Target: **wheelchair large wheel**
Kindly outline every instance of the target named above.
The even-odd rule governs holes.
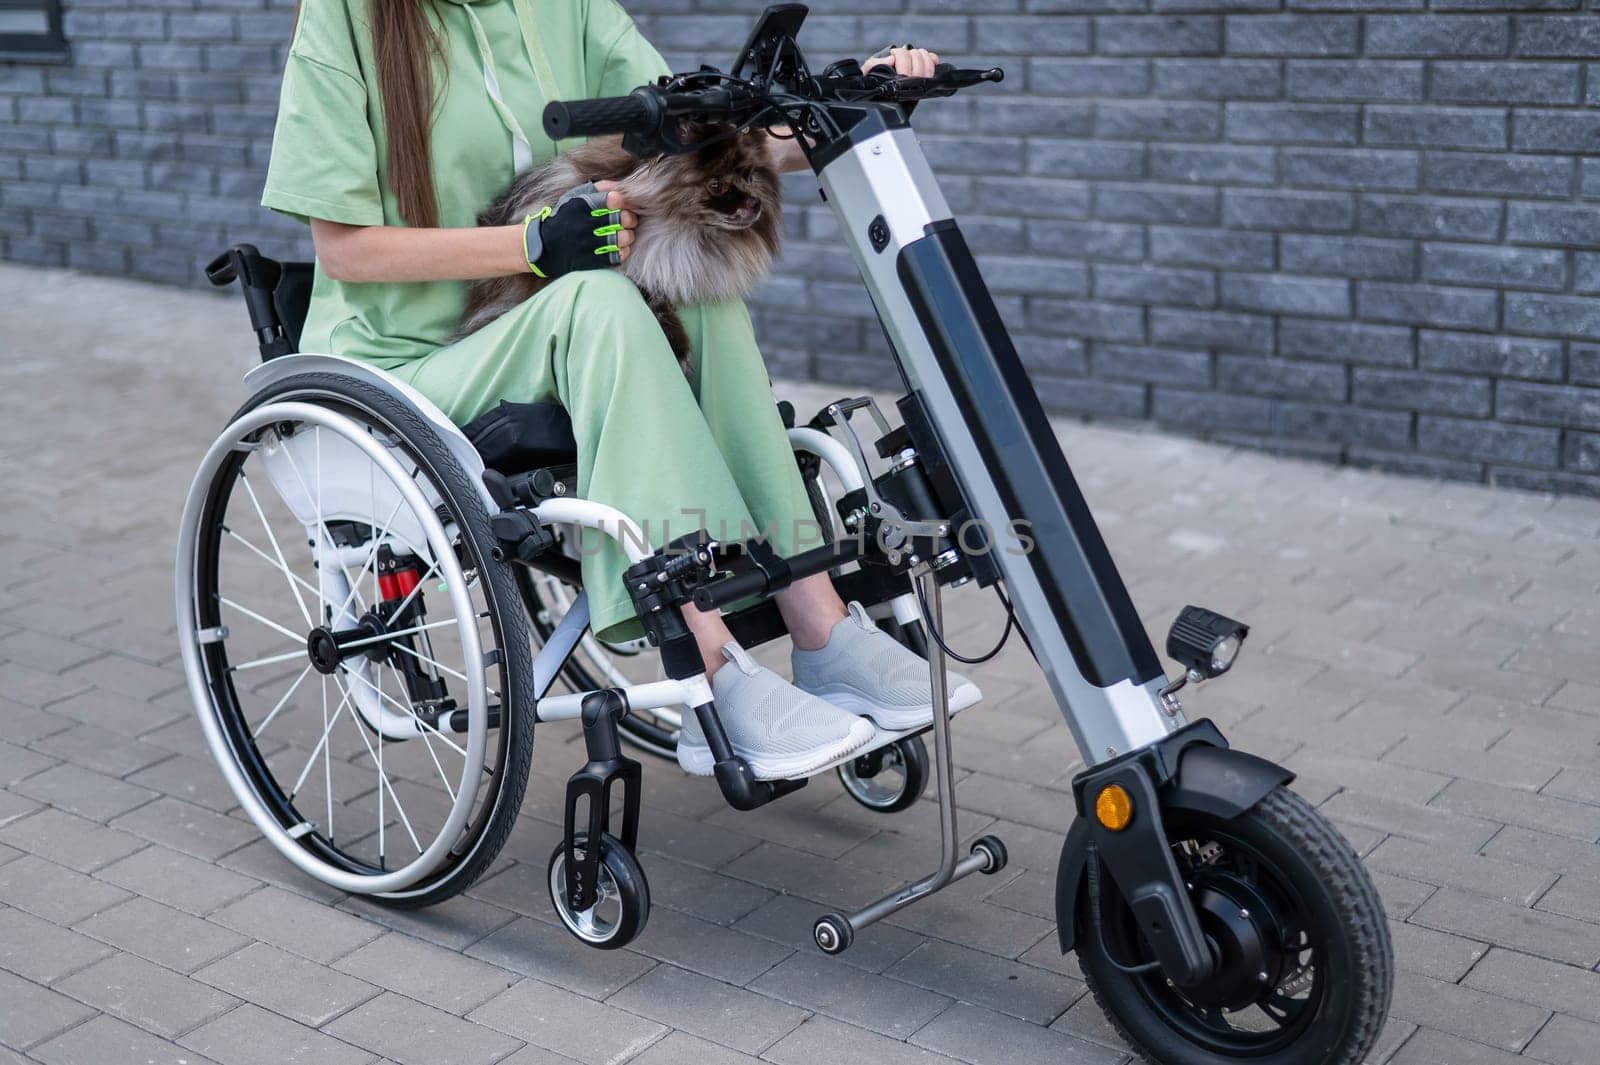
[[[309,373],[282,380],[252,397],[208,451],[190,491],[180,527],[176,589],[184,667],[208,744],[244,811],[279,851],[316,880],[396,906],[424,906],[461,892],[493,861],[513,826],[526,788],[533,742],[532,680],[526,619],[508,565],[493,561],[488,513],[478,488],[424,417],[388,392],[342,375]]]

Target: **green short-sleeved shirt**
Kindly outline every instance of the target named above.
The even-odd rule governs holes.
[[[568,100],[624,94],[666,72],[666,64],[615,0],[444,0],[426,5],[440,30],[445,69],[434,72],[437,90],[431,151],[441,227],[474,226],[478,212],[506,187],[514,173],[512,137],[486,90],[483,67],[464,3],[471,3],[490,44],[501,94],[529,138],[535,160],[552,158],[556,148],[543,134],[541,117],[546,103],[520,31],[515,2],[527,3],[556,83],[552,95]],[[423,0],[304,0],[285,72],[263,205],[302,219],[314,218],[355,225],[403,225],[388,179],[381,101],[367,13],[371,4]],[[442,346],[459,324],[466,286],[461,282],[355,283],[332,280],[318,268],[301,348],[368,359],[388,369]]]

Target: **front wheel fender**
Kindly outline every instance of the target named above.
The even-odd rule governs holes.
[[[1198,743],[1185,748],[1180,757],[1178,769],[1170,783],[1159,792],[1162,810],[1177,809],[1199,812],[1230,821],[1252,808],[1276,787],[1293,781],[1295,773],[1266,759],[1234,749]],[[1056,884],[1056,909],[1059,940],[1064,954],[1075,947],[1077,906],[1086,878],[1087,848],[1092,836],[1089,824],[1081,817],[1075,817],[1068,831],[1059,860]]]

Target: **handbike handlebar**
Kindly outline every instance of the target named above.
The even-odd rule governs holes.
[[[573,101],[553,101],[546,106],[543,119],[545,130],[552,140],[613,134],[652,134],[659,128],[663,117],[662,104],[659,93],[648,86],[626,96]]]

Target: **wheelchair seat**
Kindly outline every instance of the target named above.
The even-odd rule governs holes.
[[[239,280],[263,362],[299,351],[301,336],[311,297],[315,264],[308,262],[280,262],[264,255],[252,244],[238,244],[230,247],[206,266],[206,276],[215,286],[224,287]],[[463,433],[481,455],[486,468],[509,475],[542,468],[575,465],[576,445],[568,412],[558,403],[502,403],[462,426]]]

